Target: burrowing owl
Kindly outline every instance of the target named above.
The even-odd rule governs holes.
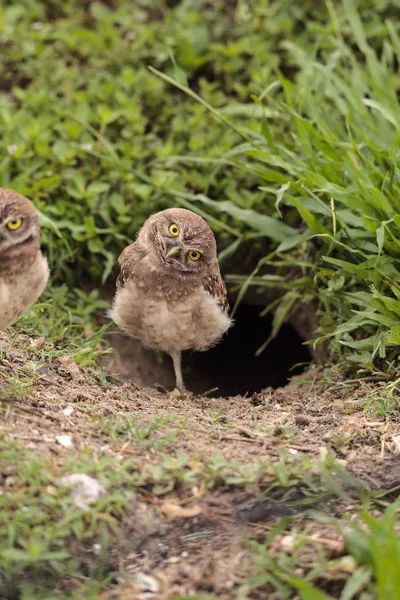
[[[38,214],[32,203],[26,198],[12,190],[0,188],[0,330],[6,329],[34,303],[46,287],[49,275],[47,261],[41,253],[39,245],[39,234],[40,230]]]
[[[185,391],[181,368],[181,354],[184,349],[206,350],[217,342],[232,324],[228,314],[229,308],[225,285],[221,276],[217,259],[217,250],[214,235],[205,220],[191,211],[179,208],[172,208],[160,212],[150,217],[139,231],[136,242],[126,248],[119,258],[121,269],[116,285],[117,289],[110,315],[116,324],[132,337],[140,339],[145,346],[160,349],[170,355],[173,361],[177,389]]]

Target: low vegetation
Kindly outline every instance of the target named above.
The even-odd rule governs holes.
[[[1,598],[31,600],[137,597],[154,589],[151,598],[238,598],[292,598],[295,591],[300,598],[384,600],[397,598],[400,548],[396,530],[396,464],[390,460],[397,448],[390,443],[397,425],[365,418],[349,397],[344,403],[317,381],[312,388],[302,382],[275,393],[258,394],[248,398],[182,400],[154,390],[140,390],[133,384],[116,382],[92,367],[77,365],[74,356],[64,352],[45,356],[46,340],[23,335],[1,335],[0,378],[2,385],[0,460],[1,473],[0,518],[0,592]],[[64,482],[64,477],[90,477],[97,487],[91,497],[78,488],[72,490]],[[383,446],[387,457],[384,475],[379,454]]]
[[[33,198],[42,214],[45,247],[51,262],[54,281],[78,288],[83,280],[97,287],[110,279],[119,252],[151,212],[176,202],[205,214],[220,235],[221,257],[234,282],[268,287],[272,285],[283,291],[276,316],[276,328],[299,304],[316,300],[320,311],[321,339],[334,340],[333,351],[369,371],[381,368],[395,375],[398,355],[398,197],[399,188],[397,158],[399,110],[397,100],[399,81],[396,67],[400,46],[394,3],[383,1],[377,7],[364,0],[297,8],[288,3],[259,3],[254,7],[216,2],[200,10],[188,1],[173,6],[143,2],[137,11],[124,1],[111,7],[101,3],[82,4],[71,0],[62,6],[32,1],[25,5],[5,2],[2,11],[2,55],[1,182]]]
[[[1,438],[0,596],[8,599],[39,600],[137,597],[138,573],[146,570],[145,555],[166,587],[145,597],[195,598],[270,598],[393,600],[400,595],[400,547],[397,532],[396,473],[389,456],[395,459],[398,416],[400,277],[399,87],[400,33],[396,0],[347,0],[323,3],[203,1],[54,1],[0,2],[0,186],[11,187],[31,198],[41,213],[43,247],[51,265],[52,283],[37,305],[20,320],[12,335],[0,337]],[[317,311],[320,343],[325,343],[337,366],[297,384],[295,400],[284,400],[278,393],[220,403],[205,399],[187,406],[156,391],[142,391],[104,375],[97,359],[106,351],[105,291],[113,282],[118,255],[151,212],[178,204],[206,216],[218,237],[221,265],[234,299],[241,302],[252,285],[265,296],[264,314],[273,313],[273,335],[300,305]],[[106,491],[89,509],[76,508],[71,492],[58,484],[63,476],[81,473],[94,477]],[[226,560],[233,577],[218,589],[219,568]],[[212,549],[216,567],[212,578],[206,559]],[[73,438],[70,450],[56,440],[61,435]],[[299,416],[298,397],[308,406]]]

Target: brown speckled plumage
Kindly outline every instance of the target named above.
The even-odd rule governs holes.
[[[48,268],[46,259],[41,254],[39,243],[39,237],[40,231],[38,214],[32,203],[26,198],[12,190],[0,188],[0,330],[6,329],[34,303],[45,288],[48,278]],[[10,229],[9,223],[22,223],[14,230]]]
[[[130,335],[141,340],[146,346],[160,349],[170,354],[173,359],[178,389],[184,389],[180,365],[182,351],[190,349],[205,350],[216,343],[231,325],[226,289],[219,270],[215,238],[206,221],[191,211],[174,207],[158,213],[149,218],[139,232],[136,242],[126,248],[119,258],[121,270],[116,283],[117,291],[110,315],[117,324]],[[174,225],[178,228],[176,236],[169,233],[169,228]],[[196,261],[189,258],[192,252],[201,254]]]

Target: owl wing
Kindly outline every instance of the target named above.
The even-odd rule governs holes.
[[[227,294],[226,286],[220,272],[218,267],[218,270],[216,270],[207,277],[204,282],[204,289],[215,299],[222,310],[228,314],[230,309]]]
[[[126,283],[132,278],[137,247],[136,248],[136,242],[125,248],[118,259],[121,269],[116,281],[116,288],[119,289],[125,286]]]

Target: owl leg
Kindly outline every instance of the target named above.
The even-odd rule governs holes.
[[[180,351],[172,352],[170,355],[173,361],[174,370],[176,379],[176,386],[178,390],[183,394],[186,390],[183,380],[182,374],[181,363],[181,359],[182,355]]]

